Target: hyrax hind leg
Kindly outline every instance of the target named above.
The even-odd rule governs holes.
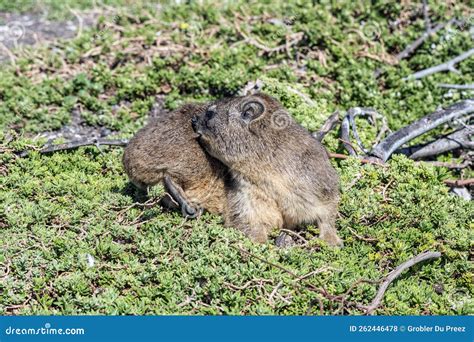
[[[228,195],[228,207],[225,216],[225,222],[226,226],[234,227],[241,231],[250,238],[254,242],[264,243],[268,240],[268,236],[272,229],[277,228],[281,228],[283,224],[283,218],[281,213],[277,206],[276,202],[266,197],[264,193],[253,187],[243,187],[238,190],[229,192]]]
[[[173,200],[177,202],[179,206],[184,217],[191,218],[196,218],[202,213],[202,209],[194,208],[190,203],[186,197],[181,187],[173,181],[169,175],[165,175],[163,181],[166,192],[171,196]]]
[[[320,229],[320,233],[319,238],[323,240],[332,246],[342,247],[343,243],[342,239],[338,236],[336,228],[337,204],[332,204],[334,205],[329,205],[320,207],[318,212],[317,223]]]

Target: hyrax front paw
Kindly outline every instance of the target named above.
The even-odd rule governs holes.
[[[186,218],[193,219],[197,218],[201,216],[203,212],[203,209],[199,207],[194,207],[185,203],[182,207],[181,209],[182,215]]]
[[[329,245],[334,247],[338,247],[340,248],[344,246],[343,241],[337,234],[333,233],[327,233],[325,234],[321,234],[319,237],[320,239],[324,241]]]

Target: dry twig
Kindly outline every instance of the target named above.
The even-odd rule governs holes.
[[[474,184],[474,178],[469,178],[471,179],[450,180],[444,180],[444,183],[452,187],[457,187],[470,186]]]
[[[437,140],[422,147],[409,156],[412,159],[420,159],[432,156],[441,154],[451,150],[459,148],[474,149],[474,142],[470,141],[470,136],[474,134],[474,130],[468,127],[459,130],[442,138]]]
[[[73,149],[84,146],[95,146],[99,148],[99,146],[116,146],[123,147],[128,144],[128,139],[112,139],[114,140],[107,139],[95,138],[93,139],[88,139],[72,141],[66,143],[53,145],[45,147],[38,152],[42,154],[54,152],[64,150],[68,150]],[[22,151],[17,154],[21,157],[26,157],[31,151]]]
[[[452,84],[441,83],[437,85],[438,87],[450,89],[467,90],[474,90],[474,84],[464,84],[466,85]]]
[[[371,243],[373,243],[378,241],[379,240],[375,238],[365,237],[360,235],[351,228],[349,227],[347,227],[349,230],[357,239]]]
[[[375,297],[369,306],[365,307],[361,306],[359,307],[365,309],[366,314],[369,315],[379,306],[389,285],[403,273],[407,269],[423,261],[441,257],[441,252],[424,252],[412,258],[400,265],[394,270],[388,274],[382,284],[379,288]]]
[[[307,243],[310,242],[298,233],[294,231],[287,229],[280,229],[280,231],[296,237],[303,242],[303,245],[309,244]]]
[[[474,48],[473,48],[450,60],[446,62],[436,66],[422,70],[411,75],[403,79],[406,80],[410,80],[419,79],[438,72],[446,71],[450,71],[456,73],[461,73],[455,67],[456,64],[468,58],[474,54]]]
[[[362,143],[359,137],[355,121],[355,116],[362,116],[369,117],[370,122],[375,125],[377,119],[381,119],[383,123],[381,131],[377,136],[378,141],[388,128],[386,121],[386,118],[384,117],[375,110],[371,108],[364,108],[357,107],[349,109],[341,124],[341,138],[344,146],[350,155],[356,155],[355,149],[353,147],[349,142],[350,140],[350,131],[352,130],[353,135],[356,140],[359,147],[366,155],[368,152]]]
[[[386,167],[386,164],[381,161],[379,160],[381,159],[373,158],[361,158],[363,159],[359,159],[362,164],[369,164],[376,165],[384,167]],[[350,156],[342,154],[336,153],[328,153],[328,154],[330,158],[339,159],[348,159]]]
[[[454,104],[445,109],[438,110],[389,135],[372,149],[372,150],[369,154],[378,158],[385,162],[397,149],[409,141],[445,123],[474,112],[474,100],[465,100]]]
[[[439,162],[441,161],[422,161],[422,163],[427,163],[436,167],[444,167],[450,169],[463,169],[468,167],[472,165],[472,161],[468,160],[466,160],[461,163]],[[419,163],[421,162],[417,162],[415,163]]]
[[[324,123],[322,127],[317,131],[312,133],[312,136],[317,140],[321,142],[324,139],[325,135],[337,126],[339,122],[339,111],[335,111],[332,115],[328,117],[328,118]]]

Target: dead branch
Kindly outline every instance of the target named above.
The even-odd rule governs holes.
[[[419,149],[408,157],[412,159],[420,159],[432,156],[441,154],[454,149],[461,148],[474,149],[474,142],[470,141],[470,136],[474,134],[474,130],[468,128],[464,128],[455,132],[433,142]]]
[[[222,283],[230,289],[242,291],[247,289],[248,288],[256,287],[265,283],[273,284],[273,280],[269,279],[259,278],[248,280],[244,285],[240,286],[227,282]],[[255,285],[251,285],[255,283],[257,284]]]
[[[410,259],[399,266],[385,277],[379,280],[372,280],[360,279],[349,288],[344,294],[338,295],[333,295],[329,293],[323,288],[318,288],[306,280],[311,275],[323,272],[330,268],[323,267],[306,275],[299,277],[293,272],[280,265],[270,262],[267,260],[246,250],[242,247],[229,245],[231,247],[273,267],[277,268],[287,273],[292,276],[294,280],[293,285],[298,288],[302,287],[299,283],[303,282],[303,287],[309,289],[318,293],[331,302],[336,302],[340,303],[340,307],[336,312],[340,311],[344,306],[345,304],[365,311],[366,314],[370,315],[380,304],[387,289],[392,282],[397,278],[407,269],[423,261],[441,257],[441,253],[437,252],[424,252]],[[355,302],[347,301],[346,298],[359,284],[364,283],[379,284],[377,283],[383,282],[371,304],[367,306]],[[279,282],[270,296],[271,300],[281,286]],[[244,288],[248,287],[251,283],[247,283]],[[323,307],[320,301],[320,307],[322,312]]]
[[[457,21],[454,18],[446,22],[437,24],[435,27],[432,27],[430,21],[428,16],[427,18],[427,13],[426,6],[424,6],[425,22],[426,31],[418,38],[410,44],[402,51],[395,56],[395,60],[399,63],[402,60],[408,57],[426,41],[430,37],[434,35],[439,31],[443,29],[447,26]],[[379,68],[374,73],[375,78],[378,78],[384,71]]]
[[[445,109],[438,110],[389,135],[372,149],[372,150],[369,154],[378,158],[385,162],[397,149],[409,141],[447,122],[470,113],[474,112],[474,100],[465,100],[454,104]]]
[[[350,155],[357,155],[354,149],[350,143],[348,143],[350,140],[350,131],[351,129],[359,147],[366,155],[368,152],[362,143],[358,134],[355,119],[356,116],[364,116],[369,117],[369,122],[376,124],[376,119],[380,118],[384,123],[382,127],[385,131],[387,126],[385,117],[384,117],[375,110],[371,108],[364,108],[356,107],[348,110],[346,115],[343,120],[341,124],[341,138],[344,146]]]
[[[423,12],[425,24],[426,30],[427,32],[431,31],[431,23],[428,12],[429,12],[429,10],[428,5],[426,0],[423,0]]]
[[[294,231],[287,229],[280,229],[280,231],[286,233],[299,239],[303,244],[304,245],[306,245],[310,242],[298,233]]]
[[[474,90],[474,84],[464,84],[466,85],[452,84],[441,83],[437,85],[438,87],[451,89],[466,90]]]
[[[457,187],[470,186],[474,184],[474,178],[469,178],[471,179],[450,180],[444,180],[444,183],[452,187]]]
[[[118,146],[123,147],[128,144],[128,139],[115,139],[111,140],[107,139],[96,138],[92,139],[88,139],[72,141],[66,143],[53,145],[48,146],[38,151],[42,154],[49,153],[64,150],[68,150],[73,149],[84,146],[97,146],[95,147],[104,146]],[[17,154],[21,157],[25,157],[29,155],[30,151],[22,151]]]
[[[438,72],[446,71],[450,71],[456,73],[461,73],[455,67],[456,64],[468,58],[474,54],[474,48],[473,48],[450,60],[446,62],[436,66],[422,70],[404,78],[404,80],[412,80],[419,79]]]
[[[363,164],[369,164],[376,165],[384,167],[386,167],[386,165],[377,158],[363,158],[358,160]],[[328,153],[328,154],[330,158],[339,159],[348,159],[350,156],[342,154],[336,153]]]
[[[274,306],[274,303],[273,299],[275,295],[281,287],[283,284],[283,283],[281,280],[275,287],[271,293],[268,300],[269,300],[270,305]]]
[[[187,295],[185,299],[185,300],[178,304],[177,303],[177,307],[183,307],[191,303],[195,300],[196,296],[196,292],[193,288],[192,290],[192,294],[189,296]]]
[[[399,61],[408,57],[430,37],[437,33],[439,31],[443,29],[448,25],[453,22],[452,20],[447,22],[437,24],[434,28],[430,28],[425,31],[420,37],[407,46],[404,50],[397,54],[395,58]]]
[[[439,162],[441,161],[429,161],[415,162],[418,163],[427,163],[433,166],[438,167],[444,167],[450,169],[463,169],[468,167],[472,165],[472,161],[468,160],[466,160],[461,163]]]
[[[336,269],[330,266],[323,266],[319,268],[306,274],[301,276],[294,280],[297,282],[299,282],[317,274],[318,274],[329,271],[341,271],[340,269]]]
[[[360,308],[365,309],[366,314],[369,315],[379,306],[389,285],[403,273],[407,269],[423,261],[441,257],[441,252],[424,252],[412,258],[400,265],[394,270],[388,274],[382,284],[379,288],[375,297],[369,306]]]
[[[297,276],[294,272],[289,270],[282,266],[271,262],[263,258],[248,251],[242,247],[241,246],[235,247],[231,245],[230,244],[231,247],[236,249],[241,252],[258,260],[271,266],[279,269],[291,275],[292,277],[297,278]]]
[[[351,228],[349,227],[347,227],[349,230],[357,239],[371,243],[378,242],[378,239],[374,238],[366,237],[360,235]]]
[[[324,123],[322,127],[317,131],[312,133],[312,136],[317,140],[321,142],[322,142],[326,134],[335,128],[339,122],[339,111],[335,111],[332,115],[330,115]]]

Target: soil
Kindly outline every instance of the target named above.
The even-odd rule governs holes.
[[[99,13],[79,13],[73,20],[59,21],[48,20],[47,13],[34,12],[18,14],[18,13],[0,12],[0,63],[4,63],[10,61],[8,50],[25,46],[31,46],[45,43],[60,39],[70,39],[74,37],[82,30],[95,25],[99,16]]]

